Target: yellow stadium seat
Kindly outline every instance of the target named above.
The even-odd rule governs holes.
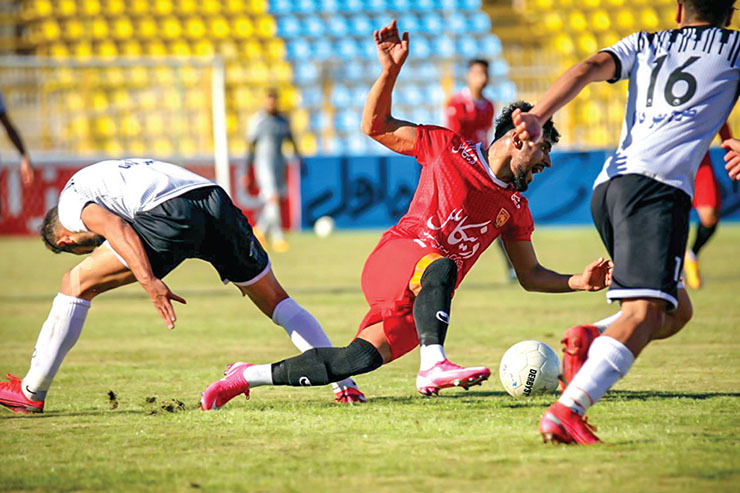
[[[180,80],[184,83],[186,87],[191,87],[197,84],[200,79],[200,69],[187,65],[179,68],[179,74]]]
[[[550,12],[545,15],[544,20],[544,25],[547,30],[555,32],[562,30],[563,26],[563,21],[561,16],[556,12]]]
[[[642,10],[640,17],[641,24],[643,29],[649,30],[653,30],[658,28],[660,21],[657,12],[651,8],[647,8]]]
[[[226,126],[227,134],[232,135],[236,134],[239,130],[239,123],[237,115],[233,113],[228,113],[226,119]]]
[[[284,85],[280,87],[279,94],[279,106],[282,108],[293,108],[297,106],[299,99],[300,95],[297,90],[293,87],[289,85]]]
[[[113,136],[116,132],[117,128],[115,121],[112,117],[107,115],[103,115],[94,119],[93,124],[93,133],[98,137],[109,137]]]
[[[183,156],[192,156],[196,154],[196,145],[194,141],[188,138],[178,139],[178,147],[177,149],[179,154]]]
[[[243,56],[249,59],[261,58],[263,52],[261,43],[253,39],[252,39],[241,44],[241,52]]]
[[[241,14],[246,10],[246,6],[244,0],[226,0],[225,5],[225,11],[229,14],[233,15],[234,14]]]
[[[124,13],[126,9],[126,5],[124,0],[105,0],[103,9],[106,15],[112,17],[120,16]]]
[[[234,107],[241,109],[243,109],[251,107],[254,97],[250,88],[245,86],[239,86],[231,92],[231,99]]]
[[[199,9],[201,13],[206,14],[204,15],[211,16],[216,15],[221,13],[221,3],[217,0],[201,0]]]
[[[210,20],[209,27],[209,31],[212,38],[217,39],[223,39],[227,38],[230,34],[230,28],[228,23],[225,18],[221,17],[215,17]]]
[[[206,33],[206,27],[202,19],[198,17],[192,17],[188,18],[185,24],[185,33],[187,37],[194,39],[199,39],[203,37]]]
[[[51,15],[54,10],[52,4],[49,0],[35,0],[32,4],[32,10],[30,13],[30,18],[43,18]]]
[[[532,3],[534,4],[534,8],[545,11],[551,10],[554,6],[553,4],[553,0],[536,0],[536,1]]]
[[[113,21],[113,38],[121,40],[129,39],[134,33],[134,26],[131,21],[128,17],[119,17]]]
[[[104,58],[112,58],[118,56],[118,50],[116,44],[109,40],[105,40],[99,43],[98,43],[95,50],[97,55]]]
[[[195,45],[193,50],[195,55],[200,56],[211,56],[215,54],[215,49],[212,43],[208,40],[199,40]]]
[[[147,55],[152,56],[164,56],[168,54],[166,47],[164,43],[158,40],[152,40],[146,44],[146,49],[145,51]]]
[[[603,10],[598,10],[593,13],[591,20],[591,25],[594,30],[602,32],[610,29],[611,25],[610,18],[607,12]]]
[[[173,5],[171,0],[156,0],[154,3],[153,11],[157,14],[161,16],[165,16],[171,14],[173,11]]]
[[[101,6],[99,0],[82,0],[81,10],[86,16],[91,17],[98,16],[101,12]]]
[[[155,108],[158,103],[159,98],[156,92],[152,90],[144,90],[139,93],[137,98],[138,102],[138,107],[147,112]],[[148,129],[150,124],[146,123]]]
[[[633,31],[635,27],[635,18],[633,12],[628,8],[624,8],[618,12],[616,20],[616,24],[619,29],[623,31]]]
[[[162,87],[168,87],[173,84],[175,79],[175,75],[171,68],[167,67],[156,67],[153,74],[156,82]]]
[[[66,44],[62,43],[55,43],[49,46],[49,56],[56,58],[67,58],[70,54]]]
[[[228,59],[236,58],[238,54],[238,50],[236,45],[234,41],[230,39],[227,39],[222,41],[217,44],[217,52],[221,55]]]
[[[83,41],[84,42],[74,43],[72,51],[76,58],[84,59],[92,57],[92,47],[89,42]]]
[[[87,136],[90,130],[89,127],[89,119],[83,115],[79,115],[72,118],[70,125],[70,130],[73,137],[81,138]]]
[[[282,40],[278,39],[273,39],[265,42],[265,51],[268,58],[275,59],[283,59],[286,53],[284,44]]]
[[[142,52],[142,48],[140,43],[134,39],[127,39],[122,45],[122,49],[121,51],[123,55],[128,56],[141,56]]]
[[[183,105],[182,96],[179,91],[167,91],[164,95],[164,100],[163,102],[166,109],[173,110],[177,110],[181,109]]]
[[[123,85],[126,80],[125,77],[125,72],[122,67],[113,66],[105,69],[102,75],[104,80],[107,85],[115,87]]]
[[[577,32],[584,31],[588,26],[587,21],[584,15],[581,11],[575,11],[570,14],[569,19],[569,25],[571,29]]]
[[[147,70],[145,67],[137,66],[133,66],[127,70],[127,75],[126,79],[129,86],[139,87],[147,84],[149,79]]]
[[[85,107],[85,102],[83,96],[80,92],[76,92],[72,91],[74,92],[70,92],[66,95],[65,102],[67,107],[70,112],[75,112],[83,110]]]
[[[159,137],[154,140],[153,145],[153,151],[155,156],[167,157],[173,155],[174,148],[171,141],[167,138],[163,137]]]
[[[676,22],[676,10],[675,5],[670,5],[672,6],[667,6],[661,9],[661,16],[662,20],[661,21],[666,28],[670,27],[671,28],[675,26]]]
[[[267,12],[268,8],[267,7],[267,0],[250,0],[250,10],[255,13],[263,13]]]
[[[206,107],[208,103],[206,96],[200,91],[187,91],[185,98],[185,105],[188,109],[192,109],[199,110]]]
[[[158,33],[158,28],[156,22],[152,18],[146,17],[142,17],[137,23],[136,31],[136,35],[142,39],[150,39],[156,37]]]
[[[612,7],[620,7],[624,5],[625,1],[626,0],[607,0],[608,5]]]
[[[132,107],[132,99],[130,95],[128,90],[120,88],[113,91],[111,98],[112,105],[119,110],[124,110]]]
[[[235,132],[232,134],[230,134],[229,143],[229,151],[232,156],[244,156],[247,150],[246,145],[244,141],[244,137],[243,133],[239,132]]]
[[[266,63],[260,61],[256,61],[251,63],[247,70],[247,78],[253,82],[258,83],[264,83],[269,77],[269,69]]]
[[[311,155],[316,154],[317,150],[317,140],[314,134],[309,133],[305,133],[299,137],[300,144],[299,144],[301,152],[305,155]]]
[[[76,41],[82,38],[85,29],[83,24],[80,20],[76,19],[69,19],[64,25],[64,38],[69,41]]]
[[[182,32],[182,27],[179,20],[175,17],[167,17],[161,21],[160,34],[166,39],[174,39],[179,38]]]
[[[49,41],[55,41],[61,38],[61,30],[59,24],[55,20],[49,19],[43,22],[41,26],[41,30],[44,40]]]
[[[147,148],[142,140],[137,138],[129,139],[126,145],[126,148],[130,155],[137,156],[149,155]]]
[[[593,9],[593,8],[597,8],[601,6],[601,0],[582,0],[582,6]]]
[[[272,72],[273,76],[278,82],[288,84],[292,81],[292,65],[284,60],[273,62],[272,67]]]
[[[599,42],[601,48],[605,48],[609,47],[613,45],[621,39],[617,34],[613,32],[609,32],[604,35],[600,38],[600,44]]]
[[[128,7],[128,13],[132,15],[143,15],[149,12],[149,0],[129,0]]]
[[[256,31],[257,35],[263,38],[271,38],[275,35],[276,31],[276,26],[274,18],[267,15],[263,15],[258,18],[256,25]]]
[[[176,10],[179,15],[184,16],[190,15],[196,12],[198,3],[194,0],[178,0]]]
[[[238,16],[233,22],[232,27],[232,31],[235,37],[240,39],[244,39],[248,38],[252,36],[254,32],[254,26],[251,20],[244,16]]]
[[[89,32],[93,40],[100,40],[108,38],[109,34],[109,27],[107,22],[102,18],[94,18],[88,26]]]
[[[145,116],[144,120],[144,124],[146,131],[148,135],[153,136],[158,135],[164,132],[165,128],[164,120],[160,114],[156,113],[150,113]]]
[[[57,6],[55,10],[55,15],[62,17],[73,17],[77,12],[77,6],[74,0],[60,0],[57,2]]]
[[[560,34],[555,37],[554,44],[556,51],[561,54],[566,55],[571,55],[574,51],[575,47],[570,36],[564,34]]]
[[[305,110],[301,109],[296,109],[291,113],[290,117],[291,125],[296,133],[303,133],[306,128],[307,130],[309,123],[309,118],[308,114]]]
[[[591,146],[598,147],[607,147],[609,143],[613,140],[609,134],[606,127],[602,124],[603,125],[595,125],[589,128],[588,135],[588,141]]]
[[[182,40],[178,40],[170,45],[169,52],[174,55],[179,56],[191,56],[192,52],[190,45],[186,41]]]
[[[211,119],[210,115],[199,112],[195,117],[192,122],[195,130],[196,135],[210,135],[212,131]]]

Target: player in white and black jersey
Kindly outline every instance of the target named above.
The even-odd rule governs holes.
[[[568,70],[548,91],[529,113],[520,113],[515,116],[520,137],[534,143],[541,137],[541,125],[591,82],[629,80],[628,100],[619,147],[607,160],[595,183],[592,204],[594,221],[615,265],[612,284],[607,294],[608,300],[621,302],[621,312],[607,321],[605,332],[591,342],[586,361],[569,382],[560,399],[547,410],[540,423],[540,431],[546,441],[587,444],[599,441],[582,416],[616,381],[627,373],[637,356],[649,341],[668,337],[678,332],[692,316],[691,302],[679,279],[688,232],[695,173],[712,140],[728,117],[738,97],[740,77],[740,32],[726,29],[732,16],[734,0],[677,0],[677,29],[653,33],[639,32],[631,35]]]
[[[64,358],[79,337],[92,299],[100,293],[138,281],[148,294],[169,328],[174,328],[175,314],[171,301],[186,302],[168,289],[162,279],[186,258],[198,258],[212,263],[224,284],[232,282],[266,315],[285,329],[295,346],[302,351],[318,347],[330,347],[331,343],[316,319],[287,294],[273,274],[268,256],[253,234],[250,224],[220,186],[177,165],[148,159],[106,160],[84,168],[73,175],[60,194],[58,205],[47,213],[41,231],[44,242],[52,251],[91,255],[63,276],[60,290],[39,335],[28,372],[22,380],[11,375],[9,381],[0,383],[0,404],[20,413],[43,411],[47,392]],[[334,384],[338,402],[364,401],[364,397],[350,378]]]

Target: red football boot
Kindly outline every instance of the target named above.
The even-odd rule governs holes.
[[[565,332],[561,341],[563,349],[562,368],[560,379],[560,390],[564,390],[567,385],[573,378],[580,369],[586,360],[590,346],[594,339],[600,335],[597,327],[592,325],[580,325],[572,327]]]
[[[602,442],[594,433],[596,427],[587,423],[587,418],[576,413],[566,406],[558,402],[554,402],[547,410],[540,421],[539,428],[544,443],[573,444],[579,444],[586,445]]]
[[[7,374],[8,382],[0,382],[0,403],[15,413],[20,414],[35,413],[39,413],[43,412],[44,405],[44,401],[32,401],[26,397],[22,390],[22,380],[16,376],[11,374]]]

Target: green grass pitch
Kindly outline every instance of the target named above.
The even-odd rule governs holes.
[[[329,388],[257,388],[248,402],[239,397],[220,412],[201,412],[197,405],[201,390],[231,361],[269,362],[296,354],[287,337],[232,287],[222,287],[213,268],[200,261],[188,261],[166,279],[172,290],[188,299],[188,306],[176,306],[179,319],[176,330],[168,332],[139,286],[128,286],[95,299],[80,341],[68,356],[51,389],[43,415],[19,417],[3,410],[0,415],[0,490],[171,491],[584,491],[738,491],[740,480],[740,290],[740,226],[724,225],[702,255],[707,287],[693,294],[695,320],[673,339],[652,344],[637,361],[631,373],[589,413],[605,444],[591,447],[544,446],[537,432],[538,419],[553,396],[516,400],[505,394],[497,378],[499,359],[510,344],[536,337],[559,350],[560,334],[572,324],[591,322],[614,312],[602,294],[532,294],[507,283],[497,248],[486,252],[455,297],[447,347],[451,360],[465,365],[486,364],[493,369],[493,378],[474,390],[448,389],[438,398],[423,398],[415,392],[417,352],[357,380],[369,399],[366,405],[339,407]],[[292,236],[290,253],[272,256],[275,272],[291,294],[318,317],[336,345],[349,342],[366,308],[358,283],[362,265],[380,233],[340,233],[322,241],[310,235]],[[0,239],[0,265],[4,282],[0,300],[0,370],[24,376],[37,334],[64,272],[80,259],[46,252],[38,239]],[[542,264],[560,271],[575,271],[604,252],[594,229],[539,229],[533,238]]]

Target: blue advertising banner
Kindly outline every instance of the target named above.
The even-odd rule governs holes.
[[[421,167],[413,158],[402,156],[368,156],[364,157],[315,157],[306,159],[301,179],[302,201],[302,224],[304,228],[311,227],[318,218],[325,215],[333,217],[338,228],[386,228],[394,224],[406,211],[415,191]],[[553,166],[537,176],[526,193],[536,225],[568,225],[591,224],[590,203],[592,185],[603,164],[606,151],[552,153]],[[723,149],[711,149],[716,176],[722,186],[723,220],[740,220],[740,184],[729,179],[723,167]]]

